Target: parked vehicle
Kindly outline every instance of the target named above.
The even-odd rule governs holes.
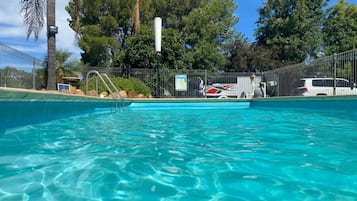
[[[301,78],[298,84],[298,91],[299,95],[306,96],[318,96],[322,95],[326,96],[330,96],[334,95],[334,79],[332,78]],[[357,95],[357,90],[354,84],[345,79],[341,78],[336,78],[336,95]]]
[[[239,86],[235,83],[226,83],[228,84],[220,83],[215,83],[213,84],[208,86],[206,92],[207,97],[212,98],[238,98],[240,95],[238,87]]]
[[[257,96],[256,90],[258,90],[261,97],[264,93],[260,91],[260,87],[259,83],[261,82],[261,77],[259,76],[253,76],[255,77],[247,76],[238,76],[240,77],[236,77],[236,82],[234,83],[214,83],[207,86],[207,90],[204,90],[206,94],[205,95],[209,98],[253,98],[256,94]],[[251,80],[253,79],[254,81]]]

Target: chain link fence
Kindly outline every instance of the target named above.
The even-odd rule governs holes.
[[[13,48],[7,46],[0,43],[0,87],[22,88],[25,89],[42,89],[46,84],[45,78],[46,74],[43,61],[19,51]]]

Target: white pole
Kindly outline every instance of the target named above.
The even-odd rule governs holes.
[[[155,41],[155,48],[157,55],[157,84],[156,93],[156,97],[160,97],[160,65],[161,45],[161,41],[162,35],[161,37],[162,31],[162,19],[159,17],[155,17],[154,19],[154,23]]]
[[[161,38],[162,26],[162,19],[159,17],[155,17],[154,22],[155,38],[155,48],[156,52],[161,52],[161,40],[162,36]]]

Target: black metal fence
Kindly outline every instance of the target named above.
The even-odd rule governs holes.
[[[247,98],[254,95],[254,89],[259,88],[259,84],[263,73],[241,73],[209,72],[205,70],[191,70],[153,69],[131,69],[130,72],[124,75],[122,69],[118,68],[97,68],[88,68],[88,70],[96,70],[101,73],[105,73],[114,76],[124,76],[128,78],[136,78],[140,80],[151,89],[151,96],[159,98]],[[252,82],[255,86],[253,90]]]
[[[269,71],[264,73],[264,80],[267,84],[267,94],[271,96],[292,96],[301,95],[301,91],[299,91],[299,87],[305,90],[309,90],[311,86],[319,92],[308,94],[311,95],[357,95],[356,83],[357,79],[357,49],[354,50],[348,51],[330,56],[322,57],[314,60]],[[300,81],[305,78],[309,78],[313,81],[310,86],[302,86]],[[341,85],[339,81],[345,83]],[[322,90],[326,90],[326,92],[322,92]]]
[[[356,83],[357,81],[357,49],[308,61],[302,63],[264,72],[241,73],[209,72],[205,70],[140,69],[130,69],[130,72],[123,69],[114,67],[90,68],[85,68],[81,77],[85,79],[87,71],[95,69],[100,72],[104,72],[111,76],[119,76],[129,78],[135,78],[139,79],[149,87],[153,97],[198,98],[196,97],[209,98],[242,98],[261,97],[284,96],[309,95],[357,95]],[[46,84],[45,75],[44,62],[7,46],[0,44],[0,87],[6,87],[32,89],[42,89]],[[302,81],[307,80],[305,84],[312,79],[310,86],[317,90],[326,90],[329,92],[318,92],[314,93],[308,86],[301,86]]]
[[[134,69],[130,76],[141,80],[152,89],[152,92],[155,97],[166,97],[189,98],[205,97],[220,98],[239,98],[242,92],[248,93],[247,90],[238,89],[238,83],[239,78],[245,78],[250,79],[250,76],[257,73],[214,73],[203,70],[202,71],[196,70],[164,70],[160,69],[160,71],[154,70],[150,70]]]

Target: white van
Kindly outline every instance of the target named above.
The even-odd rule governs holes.
[[[322,95],[329,96],[333,96],[334,86],[334,79],[332,78],[301,78],[298,84],[298,91],[300,95],[307,96],[317,96]],[[351,83],[347,80],[342,78],[336,78],[336,95],[357,95],[357,90],[353,83]]]

